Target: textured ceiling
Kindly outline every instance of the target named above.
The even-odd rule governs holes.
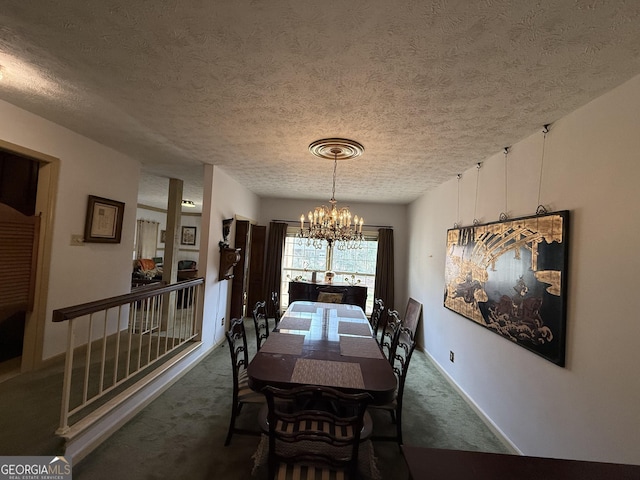
[[[168,176],[185,180],[185,197],[201,203],[202,163],[216,164],[259,196],[325,199],[330,195],[332,163],[312,156],[307,149],[310,142],[323,137],[349,137],[363,144],[366,152],[356,160],[338,163],[337,200],[405,203],[570,112],[640,72],[640,2],[636,0],[534,1],[480,0],[348,0],[199,1],[171,0],[55,0],[47,1],[3,0],[0,12],[0,60],[5,78],[0,82],[0,98],[49,119],[138,159],[145,166],[139,202],[164,207]]]

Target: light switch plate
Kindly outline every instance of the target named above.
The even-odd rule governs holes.
[[[72,234],[71,237],[70,245],[73,246],[84,246],[84,235],[76,235]]]

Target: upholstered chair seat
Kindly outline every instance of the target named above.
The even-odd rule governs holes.
[[[269,452],[268,456],[269,478],[285,480],[322,479],[359,479],[358,464],[360,441],[366,407],[371,398],[369,394],[345,394],[329,387],[315,386],[302,386],[291,390],[282,390],[267,386],[263,391],[267,399],[268,410]]]

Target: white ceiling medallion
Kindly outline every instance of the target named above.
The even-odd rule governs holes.
[[[301,244],[305,237],[308,244],[312,244],[317,248],[321,248],[323,240],[328,242],[329,246],[333,246],[334,241],[339,249],[354,248],[360,248],[363,239],[362,228],[364,221],[362,217],[353,216],[347,206],[338,208],[335,198],[336,172],[338,160],[348,160],[360,156],[364,151],[364,147],[356,141],[342,138],[330,138],[314,141],[309,146],[309,151],[318,158],[334,160],[332,197],[329,201],[330,207],[324,205],[316,207],[313,211],[309,211],[308,216],[309,226],[305,230],[305,214],[300,215],[300,231],[297,235]]]

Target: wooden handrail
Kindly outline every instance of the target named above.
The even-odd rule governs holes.
[[[134,292],[117,296],[60,309],[54,310],[52,316],[53,322],[62,322],[111,308],[163,294],[202,284],[204,283],[204,278],[200,277],[193,279],[185,280],[169,285],[162,283],[158,285],[150,285],[139,289]]]
[[[189,350],[188,344],[200,344],[202,315],[200,304],[204,288],[204,278],[194,278],[171,284],[160,282],[133,289],[130,293],[60,309],[53,311],[53,321],[67,323],[67,345],[61,402],[60,425],[56,432],[68,440],[99,420],[129,396],[120,394],[118,388],[137,389],[156,373],[157,367],[172,363],[180,354],[178,349]],[[98,405],[104,398],[106,403],[93,410],[89,407]],[[118,393],[112,398],[106,397]]]

